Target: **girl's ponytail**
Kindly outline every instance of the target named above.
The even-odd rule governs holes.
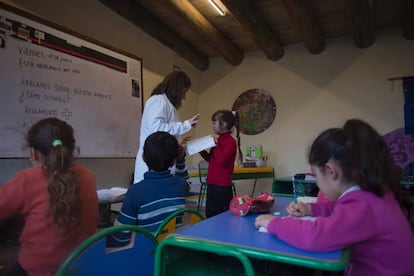
[[[38,151],[42,155],[43,161],[42,165],[48,180],[48,190],[50,209],[48,215],[52,215],[55,223],[62,229],[64,234],[75,231],[80,224],[80,216],[81,212],[80,207],[80,188],[73,166],[73,153],[75,142],[72,127],[65,122],[55,118],[47,118],[40,121],[33,125],[29,131],[27,137],[28,146]]]

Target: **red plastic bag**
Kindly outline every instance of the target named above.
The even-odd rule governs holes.
[[[274,204],[274,196],[268,192],[264,192],[259,194],[255,197],[251,197],[246,195],[238,195],[233,198],[230,203],[229,208],[232,213],[237,216],[244,216],[250,213],[266,213],[270,211]]]

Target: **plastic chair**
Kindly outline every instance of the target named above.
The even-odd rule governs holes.
[[[319,191],[319,189],[316,184],[316,180],[311,180],[313,181],[306,180],[306,174],[304,173],[298,173],[293,176],[292,177],[292,192],[294,197],[303,196],[311,196],[316,197]]]
[[[204,202],[205,197],[207,190],[207,184],[206,180],[208,169],[208,162],[204,160],[200,160],[198,166],[198,172],[200,184],[200,190],[197,208],[197,211],[200,212]],[[233,182],[232,184],[232,188],[233,196],[237,196],[235,184]]]
[[[130,275],[153,275],[154,267],[155,250],[158,243],[153,235],[148,231],[135,225],[119,225],[107,228],[98,232],[87,239],[78,246],[66,259],[60,267],[56,275],[58,276],[71,275],[117,275],[121,274]],[[131,231],[131,240],[128,245],[120,247],[112,247],[106,248],[107,238],[117,231]]]
[[[208,169],[208,162],[204,160],[200,160],[198,164],[198,172],[200,184],[200,190],[197,207],[197,211],[200,212],[201,212],[201,208],[202,208],[206,193],[207,189],[207,184],[206,180]]]
[[[155,269],[154,276],[167,275],[213,275],[217,276],[222,275],[245,275],[250,276],[257,275],[248,257],[244,254],[231,246],[223,244],[198,240],[177,235],[169,237],[161,242],[156,249]]]
[[[166,218],[163,221],[158,227],[154,234],[154,235],[158,242],[162,240],[169,234],[173,233],[178,229],[186,226],[194,224],[204,219],[203,215],[197,211],[193,209],[188,208],[184,208],[178,210],[171,214]]]

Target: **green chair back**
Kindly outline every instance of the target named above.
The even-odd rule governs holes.
[[[137,226],[129,225],[119,225],[107,228],[100,231],[90,237],[80,244],[66,259],[60,267],[56,275],[58,276],[79,275],[117,275],[121,274],[130,275],[144,275],[153,276],[154,264],[155,250],[158,243],[153,235],[146,230]],[[107,238],[120,231],[131,231],[131,242],[125,246],[107,248]]]
[[[154,235],[159,243],[162,240],[168,235],[174,232],[179,228],[194,224],[204,219],[203,215],[197,211],[193,209],[188,208],[184,208],[178,210],[171,214],[166,218],[163,221],[158,227],[154,234]]]

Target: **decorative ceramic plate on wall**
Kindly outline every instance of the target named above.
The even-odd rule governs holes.
[[[237,111],[239,113],[240,123],[240,132],[249,135],[253,135],[258,134],[266,130],[273,122],[276,116],[276,106],[275,102],[271,96],[265,91],[260,89],[251,89],[242,93],[235,101],[232,108],[233,111]]]

